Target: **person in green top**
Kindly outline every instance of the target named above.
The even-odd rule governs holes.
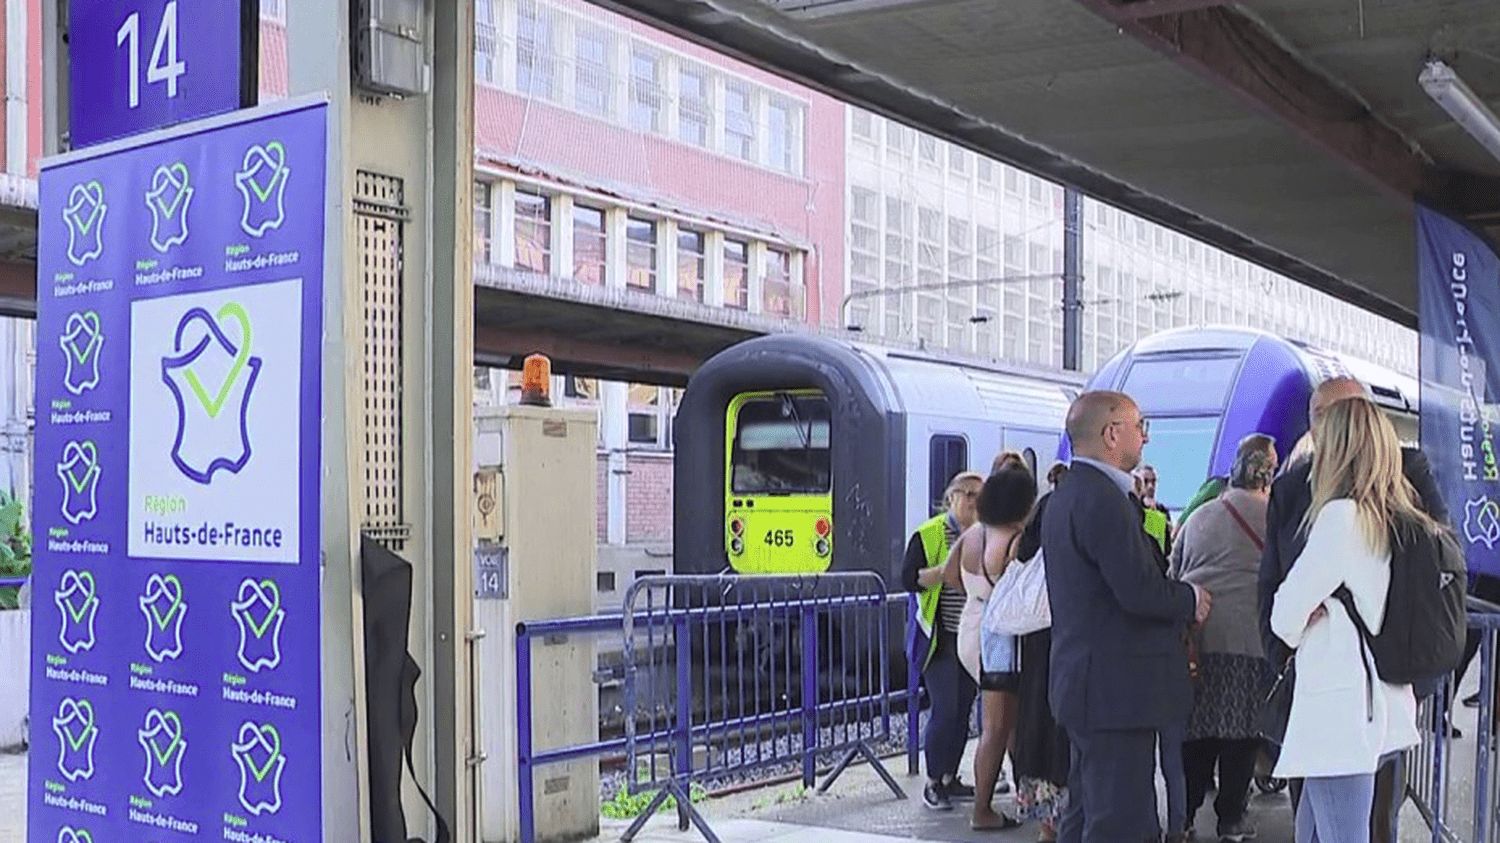
[[[963,591],[943,584],[943,574],[951,546],[960,534],[977,521],[977,500],[985,478],[976,472],[963,472],[951,479],[944,496],[944,511],[920,525],[910,538],[903,561],[902,582],[905,590],[917,596],[917,613],[908,638],[908,658],[920,662],[932,709],[923,739],[928,780],[923,796],[924,805],[934,810],[952,810],[952,800],[973,799],[974,789],[959,781],[957,773],[968,738],[968,721],[978,688],[959,660],[957,640],[958,625],[967,597]]]

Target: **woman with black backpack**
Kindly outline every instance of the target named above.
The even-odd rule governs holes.
[[[1270,617],[1273,632],[1294,650],[1295,678],[1276,777],[1305,779],[1297,816],[1297,843],[1363,843],[1368,840],[1376,771],[1385,757],[1419,743],[1413,686],[1379,670],[1372,643],[1387,624],[1387,603],[1392,584],[1393,554],[1412,542],[1392,536],[1439,536],[1445,530],[1420,508],[1415,490],[1403,476],[1399,441],[1387,417],[1368,400],[1350,399],[1332,404],[1320,415],[1313,432],[1315,456],[1311,474],[1312,504],[1305,519],[1306,545],[1275,594]]]

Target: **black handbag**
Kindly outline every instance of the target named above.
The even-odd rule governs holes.
[[[1262,738],[1279,750],[1284,742],[1292,705],[1295,676],[1295,655],[1288,658],[1263,702],[1259,716],[1258,730]]]

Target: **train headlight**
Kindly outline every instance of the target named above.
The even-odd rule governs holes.
[[[831,521],[826,517],[819,517],[815,523],[814,529],[817,536],[821,538],[827,538],[831,531]]]
[[[741,555],[744,551],[744,544],[742,538],[736,537],[731,540],[730,546],[731,552],[735,555]]]
[[[729,527],[732,535],[737,537],[743,535],[744,531],[744,523],[741,518],[735,517],[730,520]]]
[[[820,556],[828,556],[831,548],[829,542],[826,538],[819,538],[816,542],[815,547],[816,553]]]

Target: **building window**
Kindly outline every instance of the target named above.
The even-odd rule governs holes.
[[[948,153],[948,161],[950,169],[957,175],[967,177],[969,173],[969,151],[955,146],[950,146]]]
[[[634,289],[650,291],[655,289],[657,269],[656,222],[634,217],[628,217],[626,224],[627,254],[627,286]]]
[[[1020,196],[1020,174],[1018,170],[1013,167],[1008,166],[1004,166],[1004,187],[1006,192],[1016,196]]]
[[[918,153],[920,160],[924,163],[936,166],[940,159],[938,141],[934,136],[924,133],[918,136]]]
[[[993,186],[995,183],[995,173],[996,165],[994,161],[988,158],[980,157],[978,161],[978,178],[981,185],[988,186]]]
[[[637,47],[632,51],[630,87],[631,91],[630,126],[639,132],[652,133],[661,131],[662,111],[661,60],[658,54]]]
[[[871,292],[880,287],[880,265],[879,198],[873,191],[853,186],[851,193],[850,231],[851,235],[850,293]],[[849,324],[864,327],[870,325],[873,320],[875,296],[865,295],[850,302]]]
[[[748,245],[743,242],[726,239],[724,243],[723,262],[724,303],[727,308],[748,309]]]
[[[712,112],[710,102],[708,78],[704,72],[695,68],[683,67],[679,75],[679,140],[700,147],[707,147],[709,142]]]
[[[554,97],[556,49],[553,43],[552,17],[541,9],[535,0],[521,0],[518,11],[517,62],[516,75],[518,92],[524,95],[547,99]]]
[[[678,298],[699,302],[704,302],[706,271],[706,237],[705,233],[680,228],[677,237],[678,281]]]
[[[605,278],[606,236],[605,227],[605,214],[603,210],[575,203],[573,207],[573,278],[583,283],[593,285],[603,285]]]
[[[566,397],[583,402],[597,402],[600,396],[598,380],[593,378],[583,378],[570,375],[564,377],[564,387],[563,392]]]
[[[656,386],[641,384],[631,384],[628,389],[628,441],[632,444],[641,444],[656,447],[661,446],[661,404],[660,389]]]
[[[789,174],[800,175],[801,169],[799,162],[801,147],[800,118],[800,109],[787,102],[774,98],[769,102],[768,115],[768,166]]]
[[[493,214],[491,185],[487,182],[475,181],[473,188],[473,236],[472,249],[475,262],[491,263],[493,259],[490,234]]]
[[[767,249],[765,253],[762,280],[762,299],[764,312],[785,317],[793,317],[793,289],[791,271],[792,260],[789,252],[775,249]]]
[[[476,21],[475,28],[475,80],[494,84],[499,81],[498,64],[500,53],[499,31],[496,20],[494,0],[477,0],[475,8]],[[262,0],[262,8],[265,8],[266,0]],[[277,0],[278,4],[283,0]]]
[[[730,83],[725,85],[725,153],[742,160],[751,161],[755,159],[755,126],[753,97],[748,87],[740,83]]]
[[[875,132],[874,115],[867,111],[857,108],[852,109],[852,130],[855,138],[872,144],[877,140]]]
[[[550,211],[550,198],[545,195],[517,188],[515,195],[515,227],[516,251],[515,268],[546,274],[550,271],[550,236],[551,232]]]
[[[915,135],[914,131],[903,125],[892,121],[885,121],[886,146],[889,152],[909,157],[913,148]]]
[[[612,83],[610,70],[611,46],[607,33],[594,27],[579,25],[576,30],[575,47],[576,52],[574,100],[576,108],[583,113],[606,118],[612,112]]]

